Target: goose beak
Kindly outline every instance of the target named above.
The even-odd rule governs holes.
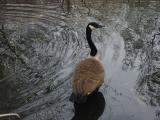
[[[102,28],[106,26],[103,25],[98,25],[98,28]]]

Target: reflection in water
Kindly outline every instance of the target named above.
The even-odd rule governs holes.
[[[98,120],[98,119],[102,114],[104,112],[105,104],[105,100],[103,94],[100,92],[95,92],[91,94],[90,94],[87,99],[86,103],[82,103],[80,104],[74,103],[74,107],[75,111],[74,112],[75,114],[73,118],[71,119],[74,120]]]
[[[140,8],[137,8],[137,11],[135,11],[137,15],[136,16],[132,16],[132,14],[128,14],[128,18],[137,19],[137,23],[135,25],[135,21],[132,21],[128,20],[129,22],[129,27],[122,32],[123,39],[124,37],[126,53],[123,66],[124,71],[125,70],[137,68],[141,71],[140,72],[137,81],[136,87],[136,91],[139,98],[149,105],[154,106],[160,106],[160,98],[159,100],[160,92],[160,65],[159,63],[160,59],[159,54],[160,56],[160,43],[159,45],[160,32],[159,28],[160,24],[160,15],[158,11],[160,11],[158,9],[154,11],[150,12],[148,11],[157,5],[151,4],[148,9],[144,10]],[[158,115],[155,119],[155,120],[160,119]],[[156,111],[159,111],[159,107],[157,108],[155,107]]]
[[[102,21],[106,27],[103,30],[94,32],[93,39],[100,50],[102,54],[102,60],[106,70],[106,78],[103,85],[100,89],[104,96],[107,105],[101,118],[103,120],[117,120],[121,119],[126,120],[159,120],[160,92],[160,63],[159,65],[160,57],[160,41],[159,29],[160,23],[160,1],[148,0],[139,1],[119,0],[99,0],[95,1],[89,0],[78,1],[66,0],[39,0],[28,1],[24,0],[2,0],[0,6],[0,79],[0,113],[8,113],[13,112],[19,113],[23,120],[62,120],[71,119],[73,115],[73,106],[69,101],[69,97],[71,93],[71,87],[70,83],[73,67],[77,63],[89,53],[88,45],[85,36],[85,26],[92,21]]]
[[[160,106],[160,97],[159,99],[160,93],[160,69],[159,65],[160,55],[159,57],[160,51],[160,44],[156,44],[160,41],[159,40],[160,33],[158,32],[159,33],[154,33],[153,37],[148,44],[149,44],[147,49],[148,49],[145,54],[146,54],[145,58],[145,62],[144,60],[141,72],[142,71],[139,77],[139,80],[137,84],[137,89],[138,93],[142,96],[142,98],[146,103],[151,105],[154,106]]]
[[[125,57],[123,67],[124,70],[131,69],[138,67],[141,72],[140,72],[136,89],[141,98],[148,104],[155,106],[160,105],[159,102],[160,84],[159,82],[160,78],[159,64],[160,58],[159,56],[160,52],[160,43],[159,45],[160,29],[159,30],[160,21],[159,12],[155,11],[152,11],[152,13],[144,11],[139,8],[136,12],[137,16],[132,16],[132,14],[128,15],[128,18],[137,19],[138,19],[138,23],[136,25],[134,21],[127,20],[129,21],[129,26],[137,26],[135,27],[130,27],[124,30],[122,33],[125,43],[126,54]],[[137,64],[139,62],[137,61],[142,61],[141,63]],[[149,7],[153,7],[152,5]],[[134,10],[130,11],[133,12],[133,11]]]

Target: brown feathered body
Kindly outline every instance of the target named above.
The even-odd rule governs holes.
[[[96,88],[100,87],[104,80],[104,69],[102,63],[97,59],[93,57],[89,57],[91,58],[87,58],[81,61],[76,66],[73,76],[73,94],[76,95],[84,96],[88,95],[93,92]]]

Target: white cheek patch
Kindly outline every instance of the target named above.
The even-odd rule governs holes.
[[[95,29],[95,27],[91,25],[89,25],[89,26],[91,30]]]

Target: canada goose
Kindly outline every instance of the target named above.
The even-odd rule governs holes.
[[[87,41],[91,50],[89,57],[79,62],[76,66],[73,74],[72,87],[73,87],[72,94],[70,98],[70,101],[79,103],[87,101],[86,100],[88,95],[94,91],[98,91],[99,87],[100,87],[104,80],[104,69],[102,64],[100,61],[100,57],[98,53],[97,49],[92,40],[91,37],[92,30],[98,28],[102,28],[103,26],[98,24],[94,22],[92,22],[88,24],[86,28],[86,35]]]

